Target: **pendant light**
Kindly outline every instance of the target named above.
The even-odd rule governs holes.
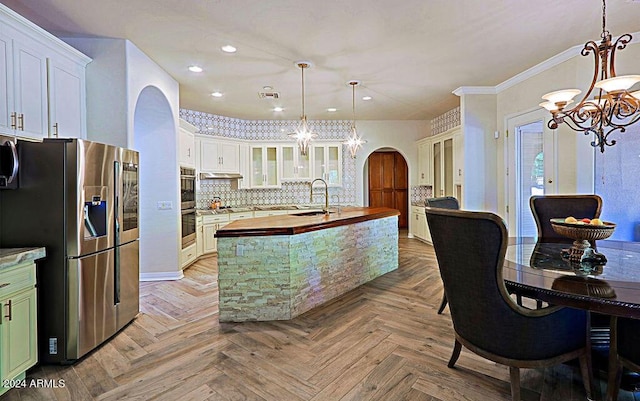
[[[302,83],[302,113],[300,122],[296,130],[292,133],[288,134],[288,136],[296,140],[298,146],[301,154],[301,155],[307,156],[310,143],[313,139],[317,138],[317,134],[312,132],[308,125],[305,112],[305,103],[304,80],[304,70],[311,67],[311,63],[307,61],[300,61],[295,64],[301,69]]]
[[[347,83],[352,87],[352,105],[353,117],[350,129],[350,134],[347,139],[343,144],[347,145],[351,158],[356,158],[356,153],[362,146],[366,141],[361,138],[358,134],[356,127],[355,100],[355,87],[359,85],[361,81],[352,80]]]

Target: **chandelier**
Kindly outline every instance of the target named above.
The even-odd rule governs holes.
[[[614,64],[615,60],[616,50],[623,50],[632,38],[630,34],[624,34],[612,43],[612,36],[606,28],[606,0],[602,1],[602,27],[601,40],[599,45],[594,41],[590,41],[585,44],[581,52],[582,56],[594,55],[594,73],[590,87],[582,99],[573,107],[567,109],[567,106],[574,103],[573,98],[582,92],[577,89],[565,89],[546,94],[542,97],[545,101],[539,105],[551,112],[552,118],[547,125],[551,129],[556,129],[560,124],[565,123],[572,129],[586,135],[595,134],[595,139],[590,143],[594,147],[599,147],[602,153],[606,146],[616,145],[616,140],[609,139],[609,135],[617,131],[624,133],[627,127],[640,120],[640,90],[632,92],[628,90],[640,80],[640,75],[616,76]],[[598,91],[590,98],[594,90]]]
[[[301,119],[296,130],[292,133],[288,134],[289,137],[295,139],[302,155],[307,156],[310,142],[318,136],[317,134],[312,132],[308,125],[305,112],[305,104],[304,100],[305,95],[304,88],[304,69],[311,67],[311,63],[306,61],[300,61],[295,64],[301,69],[302,77],[302,110]]]
[[[347,83],[352,86],[352,104],[353,118],[352,123],[350,129],[350,136],[342,143],[347,145],[351,158],[355,159],[357,151],[359,150],[366,141],[361,138],[358,134],[356,127],[355,106],[355,87],[361,83],[355,80],[352,80]]]

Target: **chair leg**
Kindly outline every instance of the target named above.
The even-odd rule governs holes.
[[[587,348],[585,354],[579,357],[580,366],[583,383],[587,395],[587,399],[593,399],[594,391],[594,386],[593,373],[591,359],[591,350]]]
[[[462,345],[461,343],[456,340],[455,341],[453,352],[451,357],[448,363],[448,368],[453,368],[455,364],[459,357],[461,351]]]
[[[607,390],[606,401],[616,401],[617,399],[620,385],[623,369],[622,364],[618,361],[615,355],[610,359],[609,368]],[[612,359],[615,361],[612,364]]]
[[[509,367],[510,375],[511,392],[512,396],[512,401],[521,401],[520,394],[520,375],[519,368],[515,367]]]
[[[437,312],[437,314],[441,314],[446,306],[447,304],[447,299],[446,294],[443,294],[442,300],[439,308]]]
[[[523,306],[522,301],[522,295],[518,293],[516,293],[516,301],[518,306]]]

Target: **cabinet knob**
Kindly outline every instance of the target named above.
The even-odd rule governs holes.
[[[553,183],[553,181],[554,180],[550,179],[548,181],[549,184]]]

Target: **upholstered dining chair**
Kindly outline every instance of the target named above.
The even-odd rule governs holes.
[[[574,359],[579,358],[584,387],[589,398],[592,394],[592,377],[589,333],[588,329],[589,315],[584,311],[556,306],[533,310],[519,306],[509,297],[502,274],[508,234],[503,219],[492,213],[441,209],[427,207],[426,216],[431,230],[432,240],[445,290],[453,323],[455,336],[454,350],[447,366],[453,368],[460,354],[462,346],[489,360],[509,366],[512,400],[520,400],[520,368],[538,368],[556,365]]]
[[[530,198],[530,206],[537,228],[538,236],[538,240],[548,242],[562,242],[571,243],[573,240],[556,233],[553,229],[549,219],[572,216],[576,218],[587,218],[591,219],[600,217],[602,206],[602,199],[597,195],[549,195],[539,196],[537,195]]]
[[[640,372],[640,348],[638,344],[640,340],[640,320],[627,318],[622,318],[612,317],[611,322],[609,358],[607,394],[606,401],[615,401],[617,400],[624,366],[635,372]]]
[[[442,208],[446,209],[459,210],[460,208],[458,199],[450,196],[445,197],[427,198],[425,201],[425,206],[428,207]],[[446,294],[443,294],[441,302],[437,313],[440,314],[442,313],[447,304]]]

